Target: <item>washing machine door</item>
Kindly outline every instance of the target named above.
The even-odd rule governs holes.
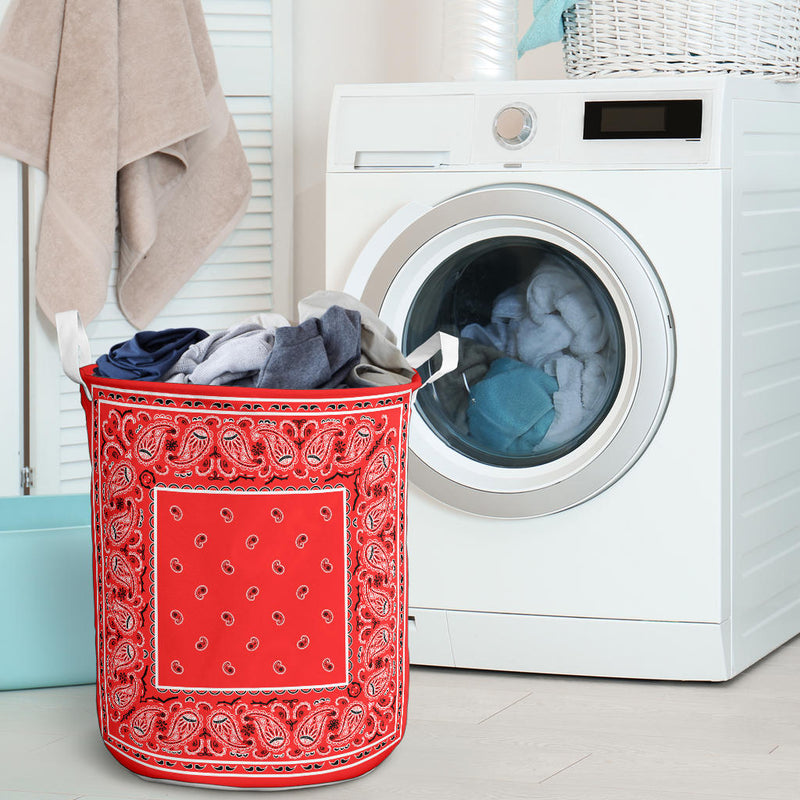
[[[629,235],[605,213],[579,198],[551,188],[531,185],[506,185],[481,188],[452,198],[431,208],[408,207],[374,236],[361,255],[345,289],[376,309],[399,337],[407,353],[439,329],[460,336],[459,370],[418,392],[410,438],[410,476],[414,483],[438,500],[471,513],[499,517],[533,517],[559,512],[593,497],[619,479],[645,450],[665,413],[674,374],[675,342],[668,300],[650,261]]]

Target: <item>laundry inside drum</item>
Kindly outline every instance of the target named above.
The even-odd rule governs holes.
[[[598,276],[574,254],[550,242],[526,237],[506,237],[483,240],[460,250],[442,262],[421,286],[409,311],[403,333],[403,347],[408,353],[439,329],[459,337],[459,369],[419,391],[417,407],[426,422],[448,446],[470,458],[491,465],[522,468],[539,465],[560,458],[587,440],[603,421],[615,401],[622,379],[625,355],[621,320],[608,291]]]

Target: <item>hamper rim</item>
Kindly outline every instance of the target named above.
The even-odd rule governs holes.
[[[413,378],[405,383],[385,386],[361,387],[298,389],[277,389],[203,384],[173,383],[168,382],[118,379],[95,375],[96,363],[81,367],[80,374],[90,389],[94,387],[122,391],[126,393],[189,396],[201,395],[224,398],[231,400],[276,399],[308,402],[311,397],[315,401],[333,397],[337,399],[382,396],[409,391],[416,391],[421,387],[422,381],[420,374],[415,369]]]

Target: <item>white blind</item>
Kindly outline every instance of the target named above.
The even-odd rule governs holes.
[[[283,130],[276,136],[274,87],[287,86],[286,81],[273,82],[274,65],[273,36],[273,3],[266,0],[204,0],[203,4],[224,91],[247,156],[253,179],[252,197],[242,222],[148,327],[154,329],[173,327],[199,327],[209,331],[226,328],[250,315],[276,308],[286,314],[291,293],[290,263],[284,254],[290,252],[292,198],[289,184],[275,181],[276,140],[290,141],[290,130]],[[33,492],[37,494],[76,493],[88,491],[90,471],[83,414],[76,386],[63,376],[53,358],[53,343],[50,329],[39,318],[33,333],[37,350],[45,356],[34,370],[31,413],[32,455],[35,470]],[[115,301],[116,252],[105,307],[87,328],[95,358],[116,343],[132,337],[136,330],[124,319]],[[290,112],[278,120],[281,126],[291,126]],[[281,47],[289,47],[291,29],[289,25]],[[291,159],[291,150],[277,157]],[[280,229],[276,233],[276,218],[280,219]]]
[[[233,46],[239,48],[245,46],[268,48],[272,46],[272,3],[268,0],[203,0],[202,4],[206,15],[206,21],[215,51],[221,46]]]
[[[207,24],[214,50],[221,83],[227,96],[272,95],[272,77],[275,69],[274,48],[274,20],[273,7],[279,4],[270,0],[203,0]],[[291,28],[281,35],[280,47],[284,49],[291,37]]]

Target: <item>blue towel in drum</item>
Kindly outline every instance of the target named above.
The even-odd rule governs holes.
[[[510,455],[530,455],[546,434],[554,418],[553,394],[558,390],[558,381],[541,370],[510,358],[501,358],[493,361],[484,379],[473,386],[470,393],[470,402],[467,412],[470,434],[476,441],[498,453]]]

